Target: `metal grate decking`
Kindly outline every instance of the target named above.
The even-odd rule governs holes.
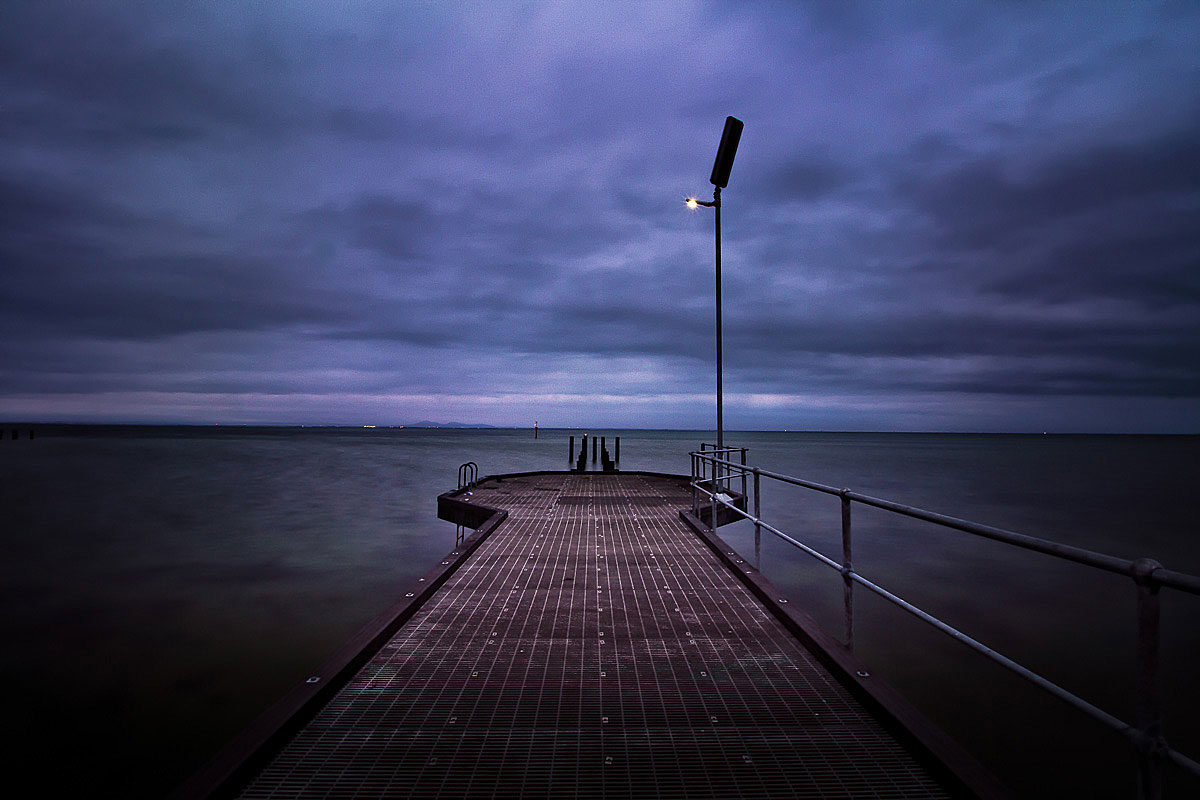
[[[942,797],[948,794],[780,624],[677,516],[691,502],[685,484],[656,476],[547,474],[485,481],[473,490],[472,502],[508,510],[510,516],[420,610],[243,790],[246,798],[335,797],[711,797]]]

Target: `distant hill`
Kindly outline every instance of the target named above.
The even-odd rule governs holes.
[[[486,428],[488,429],[496,427],[491,425],[476,423],[472,424],[456,422],[447,422],[441,423],[427,420],[424,420],[404,426],[414,428]]]

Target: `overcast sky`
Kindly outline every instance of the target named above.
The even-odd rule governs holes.
[[[400,424],[426,418],[509,425],[707,428],[714,426],[713,211],[685,209],[684,195],[712,196],[708,177],[726,114],[746,123],[724,204],[725,427],[778,429],[1200,432],[1200,3],[615,3],[45,2],[5,2],[0,26],[0,418],[37,421]]]

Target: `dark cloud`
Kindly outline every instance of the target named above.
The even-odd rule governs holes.
[[[296,215],[298,224],[308,232],[326,233],[340,239],[343,243],[368,249],[393,260],[411,260],[424,250],[423,243],[439,236],[437,215],[424,203],[381,194],[366,194],[341,207],[326,206]]]
[[[283,8],[154,3],[109,8],[37,3],[6,9],[0,65],[0,416],[86,419],[189,418],[217,407],[269,421],[405,422],[452,406],[465,416],[502,424],[517,406],[552,424],[618,423],[684,427],[707,424],[713,352],[712,211],[683,209],[683,196],[703,193],[725,113],[748,123],[725,202],[726,404],[730,421],[774,427],[910,427],[926,406],[930,426],[1044,429],[1050,422],[1076,418],[1081,429],[1196,430],[1200,377],[1200,73],[1194,54],[1200,14],[1188,4],[1142,4],[1134,8],[1013,4],[979,8],[934,4],[556,5],[482,9],[365,4],[335,11],[320,3]],[[355,407],[396,417],[360,421]]]
[[[107,338],[148,339],[200,331],[237,329],[262,330],[339,316],[325,299],[305,292],[291,276],[309,280],[302,267],[279,258],[238,249],[239,242],[226,240],[229,231],[207,231],[175,220],[145,216],[78,191],[13,180],[1,180],[0,191],[0,258],[6,266],[0,279],[4,291],[6,318],[28,336],[69,334]]]
[[[855,177],[854,171],[848,165],[820,156],[809,155],[795,157],[764,175],[760,194],[773,201],[780,202],[814,202],[837,192],[851,183]]]
[[[1173,201],[1194,202],[1200,194],[1200,144],[1193,129],[1171,131],[1170,135],[1132,143],[1104,144],[1066,152],[1051,160],[1028,167],[1017,176],[999,154],[973,161],[944,175],[906,174],[897,190],[900,196],[910,195],[917,209],[933,218],[950,245],[988,247],[1027,235],[1032,230],[1102,210],[1141,212],[1149,202],[1151,208],[1169,208]]]

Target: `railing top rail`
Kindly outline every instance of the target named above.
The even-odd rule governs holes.
[[[1160,736],[1156,741],[1144,731],[1126,723],[1050,680],[1020,664],[862,576],[847,564],[841,564],[731,503],[718,493],[715,487],[712,491],[705,488],[701,481],[693,480],[690,486],[736,514],[792,544],[827,566],[840,572],[846,581],[861,585],[993,661],[1022,676],[1040,688],[1113,729],[1125,734],[1140,750],[1160,746],[1164,748],[1163,754],[1174,763],[1195,775],[1200,776],[1200,764],[1166,745]]]
[[[1165,586],[1194,594],[1200,594],[1200,577],[1166,569],[1156,562],[1149,559],[1128,560],[979,523],[875,497],[745,465],[713,456],[711,451],[696,451],[691,454],[706,461],[832,495],[843,497],[849,500],[965,532],[1129,577],[1155,585]]]

